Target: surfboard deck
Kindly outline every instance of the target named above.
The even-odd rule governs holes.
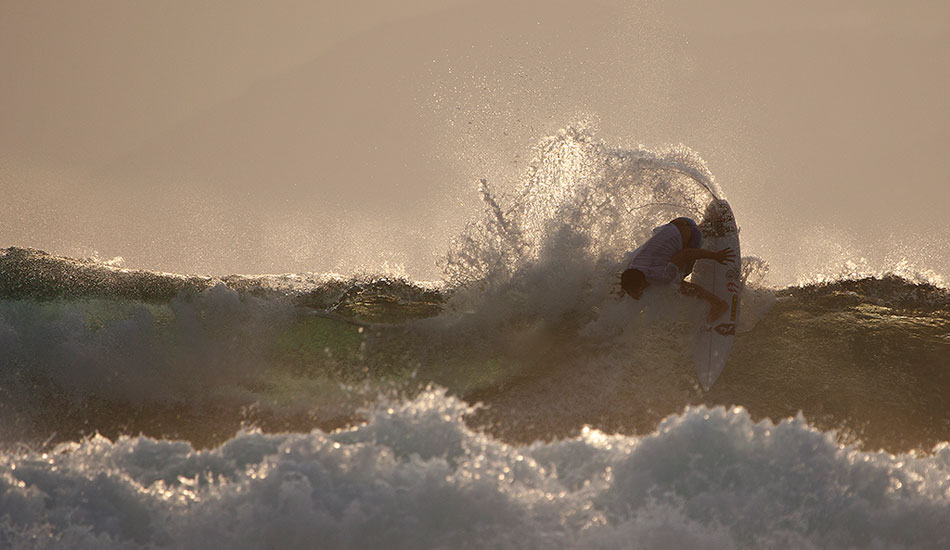
[[[704,391],[708,391],[723,371],[734,339],[739,313],[739,306],[742,289],[740,252],[738,230],[732,210],[727,201],[715,199],[707,208],[703,222],[699,226],[703,236],[702,248],[709,250],[733,249],[736,255],[735,260],[724,265],[708,260],[696,262],[691,281],[726,301],[730,307],[728,311],[712,322],[702,325],[694,338],[693,353],[697,375]]]

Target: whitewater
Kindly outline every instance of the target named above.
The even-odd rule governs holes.
[[[729,363],[711,391],[703,392],[694,375],[689,340],[702,316],[702,304],[676,294],[653,293],[637,303],[618,294],[623,253],[672,217],[701,218],[712,195],[729,198],[698,155],[684,146],[660,151],[615,148],[571,127],[541,141],[517,190],[497,194],[491,181],[478,182],[484,212],[459,234],[442,260],[443,280],[434,283],[369,273],[199,277],[128,269],[99,260],[66,258],[14,246],[0,253],[0,548],[947,548],[950,538],[950,293],[939,275],[906,263],[885,271],[855,270],[856,257],[839,272],[783,289],[768,286],[768,258],[743,257],[743,313]]]

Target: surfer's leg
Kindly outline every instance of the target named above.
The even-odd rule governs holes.
[[[696,260],[693,260],[686,262],[683,267],[683,276],[685,277],[690,275],[694,267]]]
[[[710,309],[707,318],[707,322],[711,323],[720,316],[726,312],[729,308],[728,304],[720,298],[709,292],[705,289],[695,284],[683,281],[680,286],[680,291],[685,295],[700,298],[710,303]]]

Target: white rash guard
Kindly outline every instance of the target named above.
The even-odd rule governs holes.
[[[653,234],[645,243],[635,250],[627,254],[627,269],[636,269],[642,272],[649,283],[653,285],[669,285],[681,283],[685,275],[670,261],[675,254],[683,250],[683,245],[681,232],[675,225],[665,224],[654,229]]]

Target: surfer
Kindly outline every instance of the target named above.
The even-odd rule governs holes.
[[[683,280],[692,270],[696,260],[712,259],[722,264],[735,261],[735,252],[730,248],[714,251],[701,249],[702,235],[696,223],[690,218],[680,217],[654,229],[653,234],[643,245],[628,254],[627,268],[621,275],[621,289],[635,299],[639,299],[646,288],[652,285],[661,286],[670,286],[678,282],[681,294],[706,300],[710,305],[710,310],[706,320],[710,323],[728,310],[729,306],[725,301],[698,285]]]

